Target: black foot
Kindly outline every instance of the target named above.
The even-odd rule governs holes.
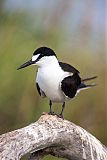
[[[55,113],[53,112],[48,112],[48,115],[55,115]]]
[[[63,115],[61,114],[57,115],[58,117],[64,119]]]

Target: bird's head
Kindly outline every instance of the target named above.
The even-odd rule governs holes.
[[[37,50],[35,50],[31,59],[23,64],[18,68],[18,70],[26,67],[32,65],[44,66],[50,64],[51,64],[57,61],[56,55],[54,51],[51,49],[47,47],[42,47],[38,48]]]

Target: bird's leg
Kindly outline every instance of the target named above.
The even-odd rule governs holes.
[[[48,114],[53,115],[54,115],[54,112],[52,112],[52,101],[50,100],[49,102],[50,110]]]
[[[59,113],[59,117],[65,119],[63,117],[63,113],[65,106],[65,101],[62,106],[62,109],[60,115]]]

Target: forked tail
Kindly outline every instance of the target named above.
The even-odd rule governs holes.
[[[81,80],[81,83],[78,88],[78,91],[85,89],[89,89],[88,88],[96,86],[96,84],[95,83],[91,84],[85,84],[84,82],[95,79],[96,78],[98,77],[96,76],[87,78]]]
[[[93,77],[86,78],[81,80],[82,82],[92,80],[96,78],[97,78],[97,76],[93,76]]]

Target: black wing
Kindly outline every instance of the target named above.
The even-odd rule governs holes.
[[[36,85],[39,95],[44,98],[45,97],[46,97],[45,93],[41,90],[37,82]]]
[[[61,88],[65,96],[67,96],[69,98],[73,98],[75,95],[77,91],[78,87],[81,83],[81,80],[78,74],[74,74],[73,76],[69,76],[64,78],[61,82]]]
[[[79,73],[79,71],[69,64],[61,62],[59,62],[60,67],[65,71],[67,72],[78,73]]]

